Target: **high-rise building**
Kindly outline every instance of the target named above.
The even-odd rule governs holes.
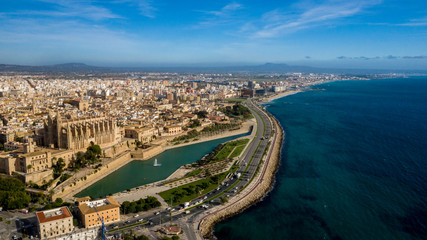
[[[248,81],[248,88],[251,89],[255,88],[255,83],[256,85],[255,81]]]

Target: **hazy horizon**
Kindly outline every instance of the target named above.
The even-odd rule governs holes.
[[[427,69],[423,66],[411,65],[400,65],[397,61],[393,64],[383,64],[371,65],[369,61],[358,65],[352,64],[351,60],[345,63],[344,62],[324,61],[315,61],[307,62],[309,61],[281,62],[217,62],[195,63],[124,63],[110,64],[83,62],[65,62],[42,64],[20,64],[0,63],[0,64],[24,66],[41,66],[39,67],[72,64],[82,64],[93,67],[110,68],[215,68],[240,67],[261,66],[267,64],[276,64],[278,65],[283,64],[292,67],[309,67],[323,69],[333,69],[364,70],[362,69],[371,70],[388,70],[392,71],[394,70],[398,71],[403,70],[424,71]]]

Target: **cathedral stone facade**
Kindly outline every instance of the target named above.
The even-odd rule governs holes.
[[[117,136],[119,132],[115,120],[107,117],[95,117],[73,118],[64,118],[58,112],[54,118],[50,113],[44,125],[44,137],[43,141],[45,146],[55,148],[77,150],[83,150],[92,144],[100,145],[101,147],[116,144],[118,139]]]

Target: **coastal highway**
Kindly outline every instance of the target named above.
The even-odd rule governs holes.
[[[218,188],[206,194],[199,199],[195,199],[190,202],[190,205],[204,204],[208,206],[220,204],[220,199],[218,198],[223,196],[229,198],[236,194],[247,186],[256,173],[256,172],[264,154],[266,148],[267,148],[269,139],[271,136],[272,125],[269,119],[269,116],[264,112],[259,109],[260,108],[250,101],[246,104],[256,119],[257,123],[257,131],[252,141],[240,159],[239,167],[235,174],[240,173],[240,178],[234,176],[230,179],[226,179]]]
[[[224,197],[231,198],[247,186],[255,175],[266,149],[268,145],[269,139],[272,135],[272,124],[268,115],[251,101],[247,101],[246,105],[251,111],[257,122],[257,129],[254,137],[240,159],[239,167],[235,175],[230,178],[225,180],[218,188],[206,194],[199,198],[190,201],[190,207],[187,214],[183,211],[178,211],[183,207],[179,206],[174,206],[164,211],[160,211],[155,213],[140,215],[142,216],[131,220],[113,225],[107,226],[107,230],[110,230],[109,235],[113,235],[120,231],[114,231],[114,228],[119,228],[137,223],[143,217],[146,227],[150,229],[159,225],[170,221],[175,222],[179,220],[185,220],[190,226],[200,214],[205,215],[206,210],[221,204],[220,197]],[[188,239],[197,239],[194,232],[187,233]],[[240,178],[236,177],[237,173],[240,173]]]

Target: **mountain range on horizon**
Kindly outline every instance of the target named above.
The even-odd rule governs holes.
[[[36,66],[24,65],[0,64],[0,72],[18,72],[41,73],[106,73],[111,72],[115,73],[120,72],[172,72],[183,73],[187,72],[202,73],[245,73],[249,74],[262,73],[288,73],[292,72],[311,73],[349,74],[377,74],[394,73],[413,74],[417,73],[422,74],[427,74],[427,70],[404,70],[382,69],[365,69],[333,68],[323,68],[307,66],[293,66],[282,63],[266,63],[261,65],[223,66],[215,66],[211,67],[201,66],[172,66],[140,67],[105,67],[93,66],[82,63],[66,63],[62,64]]]

